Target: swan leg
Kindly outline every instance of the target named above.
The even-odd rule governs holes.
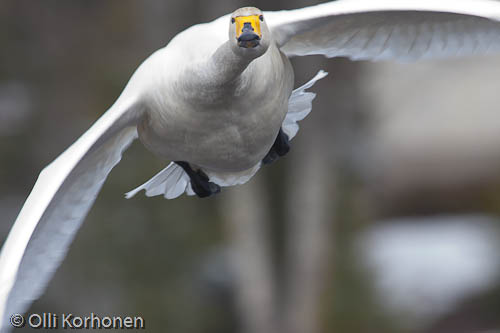
[[[262,159],[263,164],[270,164],[276,160],[280,157],[285,155],[289,152],[290,148],[289,139],[287,134],[280,128],[279,132],[275,141],[267,155]]]
[[[212,182],[210,182],[208,177],[202,170],[194,171],[191,166],[187,162],[181,161],[175,161],[175,163],[179,165],[186,172],[190,178],[191,184],[193,190],[198,196],[202,198],[211,196],[220,192],[221,188],[220,186]]]

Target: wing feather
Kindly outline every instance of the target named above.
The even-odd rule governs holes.
[[[8,318],[12,313],[23,313],[34,299],[40,296],[54,272],[62,261],[75,234],[93,203],[107,176],[113,167],[120,161],[122,153],[137,136],[136,125],[142,111],[135,99],[120,98],[90,129],[53,162],[42,171],[14,224],[0,254],[0,331],[7,330]]]
[[[489,0],[384,0],[377,1],[364,0],[342,0],[294,10],[265,13],[269,27],[286,56],[323,55],[330,57],[346,56],[354,60],[396,60],[405,62],[424,59],[496,53],[500,52],[500,2]]]

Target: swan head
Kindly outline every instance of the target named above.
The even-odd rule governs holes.
[[[270,33],[262,11],[254,7],[243,7],[233,12],[230,17],[229,38],[233,52],[242,56],[246,56],[257,57],[263,55],[268,49],[270,41]]]

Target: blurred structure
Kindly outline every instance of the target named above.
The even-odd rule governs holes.
[[[389,204],[384,204],[389,214],[406,214],[416,209],[422,212],[431,212],[437,209],[464,210],[493,208],[480,197],[498,187],[500,178],[498,172],[500,164],[500,124],[497,120],[500,100],[497,87],[500,73],[498,58],[478,57],[474,59],[455,59],[444,62],[424,62],[412,65],[382,63],[366,68],[366,79],[362,81],[362,89],[370,106],[365,111],[372,119],[361,155],[369,160],[359,165],[375,192]],[[408,195],[416,199],[412,204]],[[429,200],[420,200],[423,196]]]
[[[141,196],[127,201],[121,195],[149,178],[168,162],[157,159],[136,142],[109,178],[69,253],[44,296],[34,304],[30,312],[137,315],[144,316],[148,332],[385,332],[465,332],[500,329],[500,281],[493,276],[482,290],[470,289],[453,307],[431,318],[407,320],[391,311],[388,294],[396,289],[379,293],[376,276],[364,267],[355,245],[365,232],[375,231],[384,219],[439,214],[488,213],[493,226],[500,211],[500,138],[497,117],[500,58],[479,58],[406,65],[387,63],[355,63],[347,60],[309,57],[292,61],[296,71],[296,86],[305,82],[321,68],[331,73],[311,90],[318,93],[311,115],[303,121],[289,155],[261,171],[250,183],[206,200],[185,197],[174,201]],[[198,0],[171,1],[147,0],[89,0],[55,1],[3,0],[0,4],[0,103],[0,240],[4,239],[40,170],[77,138],[112,104],[139,63],[180,31],[196,23],[210,20],[248,4],[242,1],[205,2]],[[406,219],[396,235],[388,233],[386,245],[411,238],[415,249],[425,251],[432,240],[426,233],[418,238],[416,219]],[[450,229],[443,228],[430,233],[444,235],[437,240],[464,249],[477,249],[478,238],[453,238]],[[311,1],[257,1],[252,4],[265,10],[289,9],[318,3]],[[443,262],[439,271],[427,273],[426,279],[434,280],[452,273],[453,263]],[[479,250],[465,271],[489,267]],[[473,230],[481,224],[471,220],[463,230]],[[386,277],[396,274],[388,264],[382,272]],[[406,273],[416,271],[418,266],[407,263]],[[416,305],[414,312],[423,303],[414,298],[407,303]],[[500,244],[491,234],[491,246]]]
[[[499,220],[481,216],[463,216],[439,216],[423,218],[409,218],[397,220],[382,221],[362,233],[357,243],[362,259],[371,271],[379,296],[383,301],[384,306],[396,316],[405,318],[410,329],[425,327],[425,325],[450,312],[460,303],[472,295],[481,293],[495,285],[500,277],[500,264],[498,260],[500,232]]]

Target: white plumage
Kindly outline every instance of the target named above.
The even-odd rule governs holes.
[[[292,93],[293,73],[287,57],[318,54],[329,57],[346,56],[352,59],[412,61],[422,59],[500,52],[500,4],[494,1],[478,0],[380,0],[333,2],[291,11],[265,12],[261,26],[262,38],[258,47],[243,50],[236,42],[234,28],[228,15],[209,23],[194,26],[179,34],[164,48],[156,52],[140,66],[115,104],[78,140],[52,163],[43,170],[14,224],[0,255],[0,324],[3,331],[8,329],[9,314],[24,312],[32,301],[39,296],[66,253],[70,243],[91,206],[111,169],[118,163],[124,150],[138,136],[148,149],[157,154],[175,160],[183,160],[204,171],[212,182],[225,186],[243,183],[256,173],[280,126],[291,139],[298,130],[297,122],[305,117],[310,110],[314,94],[304,91],[325,74],[320,73],[307,84]],[[193,194],[189,178],[179,166],[172,164],[148,182],[129,194],[145,189],[147,195],[163,195],[167,198],[174,198],[185,192]],[[247,8],[236,12],[241,16],[258,14],[255,9]]]
[[[125,195],[128,200],[144,189],[146,196],[153,196],[162,195],[167,199],[173,199],[185,193],[188,195],[194,195],[189,178],[182,168],[173,162],[148,181]],[[319,71],[315,77],[305,84],[293,91],[290,97],[288,105],[288,111],[282,125],[283,130],[288,136],[290,140],[294,138],[299,129],[298,122],[306,117],[312,109],[312,101],[317,94],[305,91],[313,86],[315,82],[325,77],[327,73],[323,71]],[[261,163],[257,163],[250,171],[246,171],[239,173],[232,172],[224,174],[207,172],[210,179],[221,186],[232,186],[246,183],[261,167]]]

